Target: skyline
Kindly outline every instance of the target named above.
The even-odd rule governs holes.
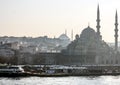
[[[96,28],[97,22],[96,24],[97,14],[97,6],[99,3],[100,13],[100,26],[101,26],[100,30],[103,40],[107,42],[114,42],[114,37],[115,31],[114,33],[115,25],[115,13],[117,8],[118,14],[118,23],[120,23],[119,20],[120,13],[119,10],[120,6],[119,5],[120,1],[118,0],[73,0],[43,0],[0,0],[0,27],[1,31],[0,32],[0,36],[24,36],[37,37],[46,35],[53,38],[54,36],[57,37],[63,33],[65,33],[65,30],[67,30],[67,33],[70,38],[71,38],[71,31],[73,28],[74,36],[75,38],[75,34],[81,34],[82,30],[88,26],[88,23],[90,23],[90,27],[94,29],[96,32]],[[118,34],[120,36],[120,30],[118,32]],[[118,41],[120,41],[120,37],[119,38],[118,36]],[[119,25],[118,24],[118,29],[119,29]]]

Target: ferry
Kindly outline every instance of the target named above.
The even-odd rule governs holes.
[[[26,73],[25,73],[23,68],[20,66],[0,66],[0,77],[13,77],[26,76]]]
[[[0,73],[23,73],[24,71],[24,69],[22,67],[18,66],[0,66]]]

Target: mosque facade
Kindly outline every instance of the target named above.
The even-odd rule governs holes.
[[[79,36],[78,33],[75,37],[75,40],[70,43],[67,47],[67,49],[63,50],[62,53],[64,56],[69,56],[69,62],[71,62],[73,64],[79,64],[92,65],[96,64],[97,65],[115,64],[119,64],[120,62],[119,53],[117,49],[118,49],[118,21],[117,12],[116,10],[115,21],[115,49],[112,48],[108,46],[108,45],[103,39],[102,41],[102,36],[100,32],[100,14],[99,7],[98,5],[97,12],[97,21],[96,19],[97,24],[96,29],[97,27],[97,31],[96,31],[89,26],[83,30],[81,34]]]

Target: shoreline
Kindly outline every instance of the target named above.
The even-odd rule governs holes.
[[[63,77],[76,76],[107,76],[111,75],[112,76],[116,76],[120,75],[120,73],[106,73],[102,74],[98,73],[86,74],[41,74],[33,73],[35,74],[27,73],[0,73],[0,77],[30,77],[34,76],[39,77]]]

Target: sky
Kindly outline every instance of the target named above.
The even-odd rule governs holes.
[[[119,17],[120,13],[120,0],[0,0],[0,36],[13,36],[22,37],[20,36],[35,37],[44,36],[46,35],[51,38],[56,37],[56,38],[60,36],[61,34],[65,33],[65,30],[67,30],[67,34],[71,39],[71,31],[73,28],[74,37],[77,33],[78,34],[80,35],[83,29],[85,29],[88,25],[89,22],[90,27],[94,29],[96,32],[96,22],[97,10],[97,6],[99,3],[100,11],[100,17],[101,21],[100,23],[101,27],[100,30],[104,41],[109,42],[114,42],[114,33],[115,25],[114,27],[115,19],[115,13],[117,8],[118,14],[118,22],[120,19]],[[120,32],[119,30],[119,35],[120,36]],[[120,42],[120,37],[117,39],[119,39]]]

